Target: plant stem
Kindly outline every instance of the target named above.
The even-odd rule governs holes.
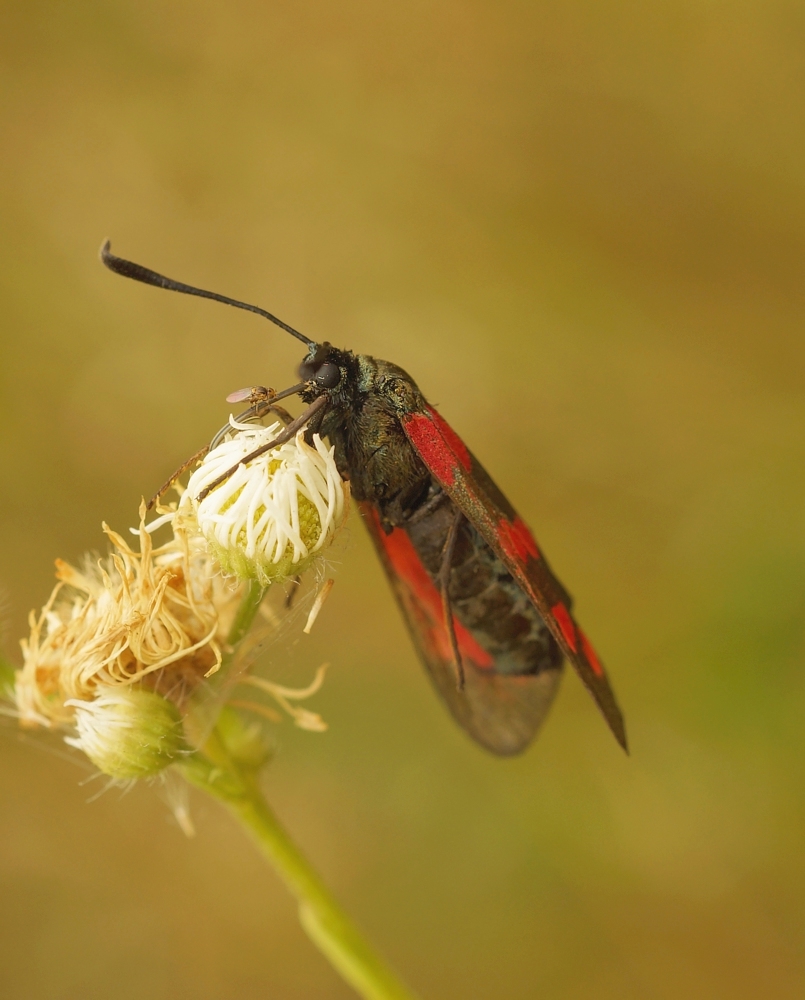
[[[255,777],[238,766],[229,756],[218,734],[214,731],[202,754],[194,755],[180,766],[187,779],[221,801],[250,833],[263,854],[275,869],[299,903],[300,922],[312,940],[343,978],[366,1000],[415,1000],[415,995],[405,987],[377,954],[339,905],[321,878],[282,826],[261,793]]]
[[[300,922],[310,938],[340,975],[364,1000],[416,1000],[415,995],[405,987],[377,954],[340,906],[321,878],[278,820],[262,794],[258,781],[258,769],[237,756],[224,726],[220,723],[212,729],[201,750],[188,756],[178,767],[188,781],[222,802],[251,835],[261,851],[298,901]],[[265,591],[254,582],[244,596],[228,638],[228,644],[232,649],[245,637],[254,619]]]
[[[208,679],[201,696],[192,701],[185,718],[185,735],[194,747],[199,748],[206,743],[220,713],[225,690],[231,680],[230,669],[237,647],[250,630],[267,590],[256,581],[249,580],[226,639],[226,647],[219,669]]]
[[[248,580],[246,591],[242,599],[227,638],[228,645],[234,648],[243,639],[250,629],[267,589],[263,587],[255,580]]]

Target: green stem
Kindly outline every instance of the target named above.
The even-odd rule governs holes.
[[[279,822],[262,794],[257,779],[257,769],[237,754],[221,718],[204,743],[202,750],[190,755],[178,766],[188,781],[222,802],[253,837],[261,851],[298,901],[300,922],[310,938],[340,975],[364,1000],[415,1000],[415,995],[405,987],[377,954],[339,905],[321,878]],[[254,619],[265,591],[254,582],[244,596],[228,638],[228,644],[232,650],[246,635]],[[233,654],[229,653],[225,658],[221,675]]]
[[[199,748],[206,742],[221,710],[221,695],[230,680],[229,670],[238,645],[250,630],[267,590],[254,580],[249,580],[226,639],[226,647],[220,667],[208,680],[198,697],[191,702],[185,718],[185,734],[192,746]]]
[[[233,648],[243,639],[250,629],[267,589],[263,587],[255,580],[248,580],[246,591],[242,599],[227,638],[227,644]]]
[[[229,756],[219,735],[215,731],[204,749],[204,755],[193,755],[181,768],[187,779],[221,801],[251,834],[263,854],[275,869],[299,903],[300,922],[311,939],[340,974],[364,1000],[415,1000],[415,995],[408,990],[377,954],[335,899],[321,878],[279,822],[262,794],[254,777],[239,767]]]

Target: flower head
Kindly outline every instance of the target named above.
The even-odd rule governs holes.
[[[176,706],[165,697],[148,690],[119,685],[97,689],[94,699],[86,701],[71,698],[64,707],[74,709],[77,736],[64,739],[67,743],[83,751],[102,772],[119,781],[128,781],[153,775],[174,763],[180,755],[190,750],[183,736],[181,716]]]
[[[315,433],[312,446],[306,443],[303,429],[290,441],[266,452],[246,464],[237,463],[278,436],[282,424],[259,427],[230,420],[234,433],[211,451],[191,477],[179,510],[191,512],[225,573],[244,579],[256,579],[263,585],[300,574],[309,567],[318,553],[332,540],[346,515],[348,488],[336,469],[332,447],[328,448]],[[234,465],[237,471],[198,502],[194,498]]]
[[[97,564],[88,561],[81,570],[57,559],[57,586],[39,615],[31,613],[29,638],[22,641],[23,665],[16,675],[14,691],[17,712],[23,725],[74,730],[85,705],[108,695],[111,689],[147,690],[165,695],[181,707],[204,677],[216,671],[222,662],[222,649],[243,589],[223,581],[202,538],[188,534],[177,524],[169,542],[155,548],[141,522],[139,552],[133,550],[119,534],[103,526],[113,546],[113,555]]]

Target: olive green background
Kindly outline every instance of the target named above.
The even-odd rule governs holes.
[[[358,921],[424,998],[798,999],[804,992],[803,613],[805,609],[805,268],[805,13],[800,3],[454,2],[25,3],[0,6],[0,285],[2,293],[0,568],[8,655],[52,586],[52,560],[102,548],[101,519],[123,530],[135,520],[137,503],[226,419],[226,393],[257,381],[280,388],[293,382],[301,345],[252,316],[123,281],[100,267],[96,250],[107,235],[116,251],[176,277],[259,303],[313,336],[399,362],[477,453],[529,523],[575,599],[580,619],[607,663],[627,719],[633,756],[623,756],[575,676],[568,677],[539,741],[523,758],[499,762],[473,747],[430,693],[357,516],[338,555],[337,585],[310,638],[274,651],[277,668],[303,682],[323,658],[334,665],[316,705],[331,724],[324,736],[281,727],[267,787],[272,802]],[[351,995],[303,936],[284,888],[215,804],[192,799],[198,836],[186,841],[158,787],[91,797],[100,786],[55,740],[22,739],[9,719],[0,725],[0,993],[16,998],[345,998]]]

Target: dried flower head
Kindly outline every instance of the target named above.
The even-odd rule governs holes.
[[[123,688],[158,692],[181,707],[203,678],[216,671],[222,662],[222,648],[243,589],[225,582],[218,573],[204,540],[187,533],[177,524],[169,542],[155,548],[141,520],[139,553],[133,550],[122,537],[104,525],[104,529],[114,548],[111,557],[98,563],[87,562],[81,571],[57,559],[58,584],[39,615],[31,613],[29,638],[22,641],[23,665],[16,675],[14,694],[18,715],[23,725],[75,730],[84,706]]]
[[[327,447],[315,433],[312,446],[307,444],[301,429],[294,439],[270,450],[245,465],[237,462],[275,438],[282,431],[279,422],[263,428],[229,419],[234,433],[211,451],[191,477],[179,511],[191,512],[225,573],[244,579],[256,579],[263,585],[300,574],[308,568],[318,553],[332,541],[347,512],[348,486],[337,472],[332,449]],[[198,502],[194,498],[230,468],[237,465],[237,471]]]

